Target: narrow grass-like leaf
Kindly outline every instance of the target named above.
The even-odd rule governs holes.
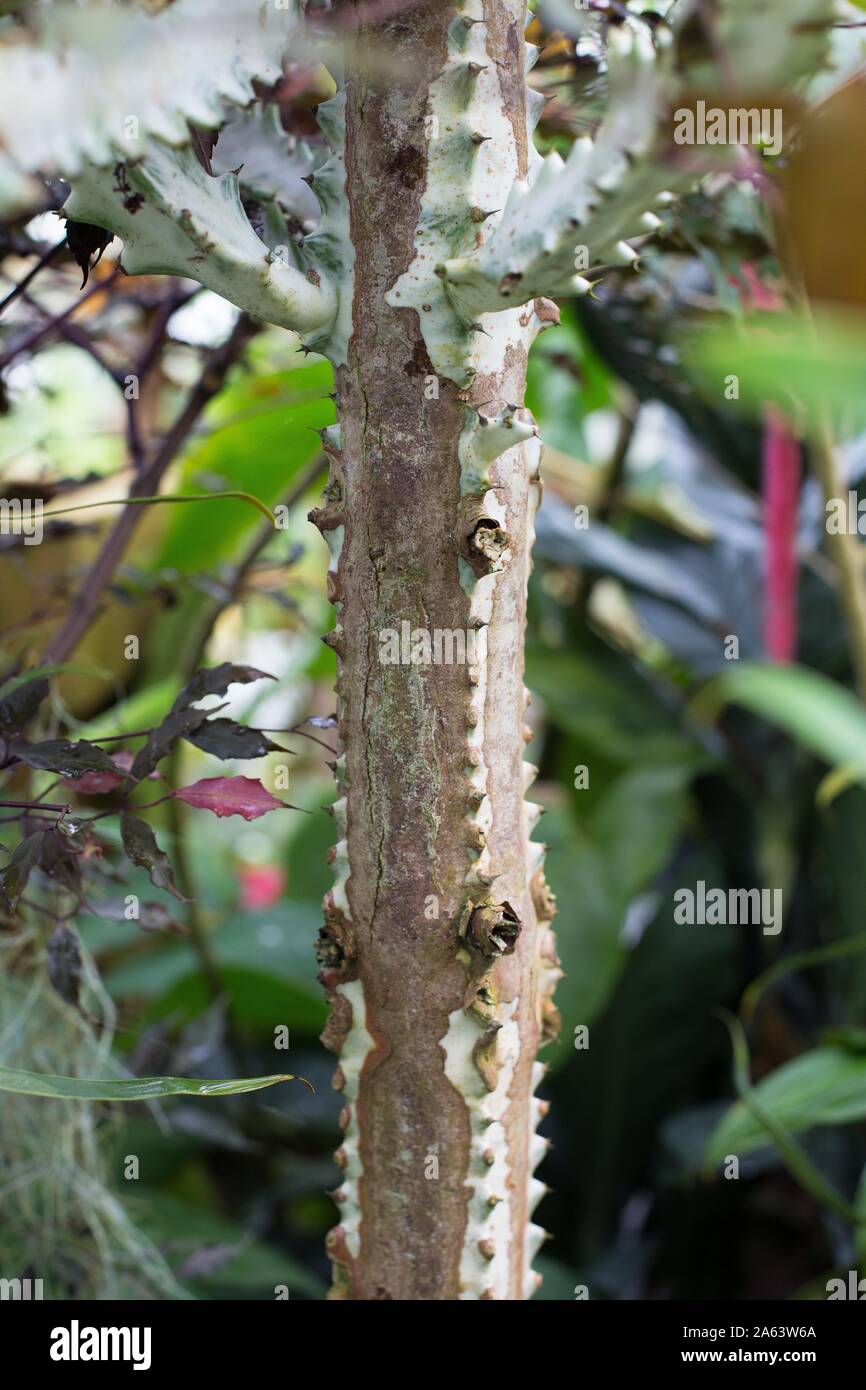
[[[196,503],[220,500],[242,501],[252,506],[269,519],[272,525],[276,528],[277,522],[275,514],[260,500],[246,491],[234,490],[225,490],[192,495],[168,494],[144,497],[112,499],[106,499],[96,502],[53,509],[42,514],[42,520],[49,520],[55,517],[75,512],[110,506],[125,506],[152,505],[174,503]]]
[[[311,1082],[289,1073],[233,1080],[202,1080],[190,1078],[166,1077],[115,1079],[74,1078],[19,1070],[0,1065],[0,1091],[65,1100],[135,1102],[162,1099],[177,1095],[200,1096],[216,1096],[240,1094],[259,1090],[287,1081],[300,1080],[312,1090]]]
[[[793,972],[831,963],[848,956],[866,951],[866,932],[810,950],[793,954],[783,958],[756,977],[746,989],[741,999],[740,1014],[746,1024],[751,1019],[764,992],[778,980]]]

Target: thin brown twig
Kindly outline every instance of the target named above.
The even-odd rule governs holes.
[[[38,903],[31,899],[22,896],[20,903],[28,908],[44,915],[56,922],[61,922],[70,920],[77,916],[80,909],[77,903],[68,913],[57,913],[43,905]]]
[[[121,385],[122,375],[106,361],[88,333],[78,325],[68,321],[56,318],[29,293],[24,292],[23,297],[26,303],[36,310],[44,319],[49,320],[65,340],[87,353],[110,378],[116,386]]]
[[[155,363],[162,348],[166,330],[170,319],[182,308],[201,292],[201,286],[197,286],[192,290],[175,288],[156,309],[149,337],[134,368],[134,372],[142,382]]]
[[[628,453],[635,434],[640,407],[631,399],[620,414],[617,438],[612,456],[605,470],[604,492],[595,509],[596,520],[604,524],[610,519],[616,504],[617,495],[623,481]],[[587,570],[581,575],[576,603],[579,611],[586,616],[597,576]]]
[[[136,474],[141,474],[146,464],[146,451],[140,428],[138,414],[138,397],[129,397],[124,394],[127,416],[127,428],[126,432],[129,457]]]
[[[280,729],[262,730],[258,731],[267,734],[276,734],[295,735],[304,737],[316,743],[330,753],[333,757],[337,757],[338,751],[323,740],[303,729],[301,725],[297,725],[287,729]]]
[[[65,244],[65,238],[43,253],[36,263],[20,282],[16,284],[0,303],[0,315],[18,298],[25,294],[29,286],[39,273],[49,265]]]
[[[118,266],[104,280],[96,282],[59,315],[53,317],[45,324],[14,344],[0,359],[0,371],[4,370],[15,358],[23,352],[30,351],[63,324],[87,302],[95,296],[106,291],[121,274]]]
[[[210,354],[198,381],[181,412],[167,433],[152,460],[142,468],[130,487],[130,498],[149,496],[157,490],[164,474],[195,425],[205,407],[222,386],[229,371],[259,328],[242,314],[226,342]],[[81,590],[72,603],[67,619],[48,644],[43,657],[43,664],[52,664],[66,660],[75,649],[97,615],[105,588],[110,581],[141,519],[140,508],[128,507],[123,510],[106,537],[104,544]]]
[[[31,801],[17,800],[0,800],[0,808],[16,808],[26,810],[38,810],[46,812],[68,812],[71,808],[70,803],[61,804],[57,803],[39,803]]]

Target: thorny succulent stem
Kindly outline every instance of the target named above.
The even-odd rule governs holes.
[[[523,98],[523,6],[515,0],[468,0],[457,28],[448,6],[422,7],[359,43],[388,42],[406,82],[383,91],[363,55],[346,82],[346,172],[356,269],[348,363],[336,373],[340,430],[327,433],[332,472],[324,506],[313,514],[331,549],[330,591],[339,615],[330,642],[339,655],[338,842],[319,955],[333,1010],[325,1038],[340,1058],[335,1082],[344,1099],[339,1223],[329,1238],[338,1299],[523,1299],[536,1287],[531,1262],[543,1235],[530,1216],[544,1189],[532,1174],[546,1146],[535,1136],[542,1014],[559,974],[549,926],[553,903],[540,869],[544,849],[528,840],[537,812],[523,800],[534,769],[524,768],[522,650],[533,513],[540,493],[538,432],[522,404],[528,347],[545,323],[531,303],[486,318],[483,337],[459,328],[444,342],[456,317],[436,268],[449,250],[469,249],[484,227],[472,210],[504,207],[511,182],[531,169],[530,134]],[[472,655],[464,662],[397,665],[380,662],[382,633],[410,627],[472,634]],[[394,211],[383,227],[382,202]]]

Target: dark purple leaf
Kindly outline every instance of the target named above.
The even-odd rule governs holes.
[[[172,712],[180,710],[210,695],[224,695],[232,683],[248,683],[263,679],[275,680],[276,678],[255,668],[227,663],[223,663],[215,667],[199,670],[178,695],[172,708]]]
[[[121,817],[121,830],[123,845],[127,855],[136,866],[147,869],[152,883],[159,888],[163,889],[182,901],[188,901],[175,885],[171,865],[166,855],[159,848],[154,833],[148,824],[125,812]]]
[[[261,733],[239,724],[228,718],[209,719],[188,736],[190,742],[203,751],[222,759],[248,759],[260,757],[272,751],[286,752]]]
[[[10,905],[14,908],[25,889],[31,873],[39,861],[44,831],[38,831],[20,842],[16,847],[3,871],[3,888]]]
[[[73,743],[63,740],[53,740],[35,744],[29,744],[22,740],[14,740],[10,745],[10,753],[30,767],[59,774],[65,778],[76,781],[90,771],[114,773],[116,769],[109,756],[100,748],[84,741]]]
[[[125,781],[134,761],[134,755],[128,750],[120,750],[109,755],[115,769],[113,772],[88,772],[75,781],[64,780],[64,785],[83,795],[101,795],[110,793]],[[152,771],[149,775],[150,779],[159,779],[159,774]]]
[[[71,851],[63,835],[54,828],[43,833],[39,859],[39,868],[80,902],[82,897],[79,857]]]
[[[7,696],[0,695],[0,728],[6,732],[18,731],[25,727],[35,716],[43,699],[48,695],[49,683],[46,678],[38,678],[18,686]]]
[[[151,774],[160,760],[169,753],[179,738],[187,736],[201,725],[207,718],[209,711],[193,708],[183,708],[171,712],[161,724],[150,732],[146,742],[138,752],[132,764],[130,776],[139,782]]]

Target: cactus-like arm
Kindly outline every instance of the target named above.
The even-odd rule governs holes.
[[[638,257],[627,241],[656,229],[660,220],[652,210],[681,176],[656,154],[658,119],[668,84],[667,52],[658,51],[647,27],[629,24],[609,31],[610,110],[594,140],[588,137],[576,141],[566,161],[553,152],[540,164],[533,180],[515,180],[502,215],[483,244],[471,255],[446,260],[440,269],[449,297],[465,322],[485,313],[518,305],[540,295],[580,295],[590,291],[592,266],[630,263]]]
[[[176,149],[154,140],[146,158],[136,163],[119,162],[110,168],[87,168],[77,179],[64,209],[70,218],[102,226],[124,239],[124,268],[131,274],[164,273],[189,277],[220,294],[255,317],[304,333],[325,327],[336,317],[337,299],[333,285],[312,268],[305,272],[274,253],[255,234],[241,204],[237,178],[232,174],[210,177],[189,148]]]
[[[195,279],[255,317],[298,332],[309,345],[340,361],[345,358],[345,304],[350,291],[353,258],[343,186],[342,96],[320,105],[320,122],[332,146],[332,157],[317,172],[317,196],[323,211],[316,232],[301,246],[284,245],[273,252],[256,235],[243,209],[236,175],[209,176],[189,150],[190,121],[212,128],[223,123],[228,105],[248,105],[255,96],[254,81],[273,82],[280,76],[285,52],[311,54],[314,40],[304,33],[298,9],[262,0],[178,0],[156,16],[136,7],[116,12],[103,4],[84,11],[61,3],[38,16],[32,43],[27,29],[0,50],[0,88],[5,93],[0,119],[0,207],[17,211],[30,195],[29,171],[62,175],[73,187],[64,209],[68,217],[105,227],[124,241],[124,266],[128,273],[170,273]]]
[[[151,141],[143,159],[119,162],[108,168],[86,167],[75,180],[64,210],[69,218],[102,226],[124,240],[123,265],[129,274],[167,273],[192,278],[258,319],[298,332],[306,344],[328,356],[336,364],[345,360],[348,333],[347,314],[351,302],[354,254],[349,235],[343,156],[344,96],[339,94],[318,108],[318,121],[332,148],[332,157],[315,171],[314,188],[321,210],[318,229],[297,246],[289,241],[272,251],[254,231],[243,208],[236,174],[208,175],[189,146],[176,149],[160,140]]]
[[[26,158],[27,170],[74,176],[88,163],[107,164],[118,157],[139,158],[150,135],[176,145],[189,141],[188,121],[211,128],[223,121],[226,104],[245,105],[255,98],[254,80],[271,83],[280,78],[282,58],[290,45],[294,56],[302,56],[309,46],[296,10],[277,6],[270,0],[175,0],[163,13],[151,14],[137,6],[121,9],[99,5],[84,10],[60,3],[39,9],[32,38],[28,29],[0,49],[0,146],[17,162]]]

